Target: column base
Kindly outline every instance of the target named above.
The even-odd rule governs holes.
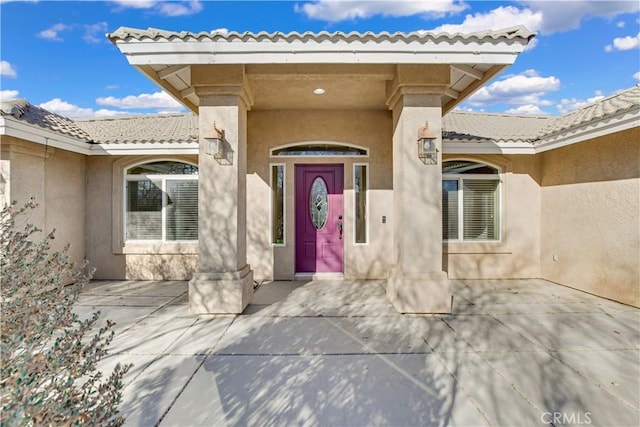
[[[210,273],[196,272],[189,283],[189,309],[192,314],[238,314],[242,313],[250,301],[254,293],[253,280],[253,272],[247,264],[243,269],[232,273]]]
[[[444,273],[440,274],[426,274],[424,279],[420,279],[403,277],[393,277],[388,280],[386,291],[388,299],[397,311],[404,314],[450,314],[452,310],[452,295],[450,282]],[[441,276],[435,280],[434,276]]]

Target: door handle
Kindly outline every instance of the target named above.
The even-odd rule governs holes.
[[[339,232],[339,239],[342,239],[343,230],[342,215],[340,215],[339,218],[338,224],[337,224]]]

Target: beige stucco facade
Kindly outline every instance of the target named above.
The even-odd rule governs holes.
[[[541,188],[541,274],[543,278],[640,308],[640,129],[636,127],[626,131],[543,153],[540,157],[542,175]]]
[[[127,169],[138,164],[167,159],[197,164],[197,156],[86,156],[87,173],[86,185],[86,257],[96,269],[95,279],[138,280],[189,280],[195,269],[198,247],[197,243],[183,244],[161,243],[143,243],[133,244],[125,242],[123,225],[124,211],[123,203],[124,197],[124,176]]]
[[[384,280],[389,301],[402,313],[448,313],[451,309],[450,279],[499,279],[542,278],[640,307],[640,139],[636,106],[606,119],[552,130],[545,138],[495,140],[466,129],[461,139],[446,139],[442,116],[514,60],[532,36],[521,29],[468,36],[416,35],[424,44],[414,44],[411,38],[363,35],[327,43],[324,36],[280,36],[252,41],[267,46],[274,62],[270,63],[249,44],[235,42],[237,35],[192,37],[183,33],[165,35],[127,29],[113,37],[133,64],[197,114],[198,134],[187,148],[180,141],[132,142],[111,141],[104,146],[66,139],[53,149],[42,139],[38,143],[3,135],[1,161],[3,201],[34,196],[44,205],[34,214],[36,223],[45,229],[58,228],[59,244],[70,242],[75,260],[89,259],[97,279],[136,280],[189,280],[190,308],[193,313],[241,313],[252,298],[255,281],[301,279],[296,268],[296,205],[311,204],[296,194],[296,166],[318,164],[341,165],[343,173],[342,266],[328,277]],[[134,165],[166,160],[198,165],[198,240],[185,242],[127,241],[125,237],[125,172]],[[448,160],[484,163],[498,171],[499,239],[487,241],[442,241],[442,164]],[[284,167],[284,241],[272,242],[272,166]],[[354,166],[366,165],[366,242],[355,242],[355,199]],[[361,155],[278,155],[272,150],[304,144],[357,147]],[[417,133],[426,123],[433,134],[437,161],[428,163],[418,158]],[[210,59],[207,49],[183,56],[181,45],[189,50],[200,42],[225,45],[217,62]],[[157,43],[157,36],[170,38],[172,43]],[[395,54],[384,43],[394,43]]]
[[[501,192],[501,237],[499,241],[466,243],[442,242],[439,226],[432,237],[442,248],[442,271],[451,279],[494,278],[542,278],[635,306],[640,306],[639,284],[640,230],[640,133],[637,127],[533,155],[444,154],[441,160],[469,160],[488,164],[500,170]],[[394,185],[393,116],[392,110],[329,110],[253,111],[247,113],[246,214],[246,259],[255,280],[295,280],[294,207],[294,168],[296,164],[336,163],[344,166],[344,279],[391,279],[395,273],[399,251],[395,221],[399,213]],[[55,250],[70,242],[74,261],[90,260],[98,279],[163,280],[188,280],[197,271],[199,244],[132,244],[124,241],[122,225],[125,170],[133,165],[158,160],[173,160],[202,165],[202,155],[87,156],[6,136],[2,140],[2,167],[3,199],[23,202],[33,195],[41,205],[30,218],[44,230],[56,229]],[[271,149],[309,141],[348,144],[367,149],[367,156],[297,157],[271,155]],[[270,233],[271,209],[270,168],[277,163],[285,166],[285,243],[272,245]],[[364,245],[353,242],[354,212],[353,165],[368,165],[368,241]],[[220,210],[219,200],[209,198],[204,204],[206,211]],[[418,195],[430,197],[425,190]]]
[[[539,256],[540,248],[541,202],[539,157],[534,155],[470,155],[445,155],[443,160],[467,160],[487,164],[497,168],[500,172],[501,190],[501,206],[500,219],[501,235],[499,241],[491,242],[444,242],[443,263],[450,279],[480,279],[540,277],[540,265]]]
[[[46,233],[55,230],[55,239],[51,241],[51,250],[60,251],[68,244],[70,257],[78,266],[83,264],[85,256],[85,156],[64,150],[35,143],[11,136],[3,135],[0,140],[1,150],[0,162],[2,175],[0,178],[2,194],[0,198],[5,203],[17,202],[17,206],[21,207],[32,198],[39,205],[36,209],[28,211],[28,221]]]

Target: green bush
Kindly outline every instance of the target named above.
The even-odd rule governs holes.
[[[1,425],[121,425],[125,420],[117,415],[123,387],[122,377],[130,367],[118,365],[105,379],[95,365],[107,354],[107,347],[114,337],[113,322],[107,321],[105,327],[97,328],[98,311],[88,319],[81,319],[72,311],[79,292],[92,279],[93,271],[87,271],[86,265],[79,268],[69,259],[67,247],[61,252],[51,252],[50,242],[54,237],[53,232],[38,241],[33,234],[42,231],[30,224],[17,228],[16,219],[25,217],[26,212],[35,208],[35,203],[31,202],[18,209],[14,204],[3,209],[1,213],[0,330],[1,334],[0,363]]]

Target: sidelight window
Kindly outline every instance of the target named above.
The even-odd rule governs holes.
[[[363,244],[368,242],[368,173],[366,164],[354,164],[354,194],[355,198],[354,202],[355,210],[354,214],[355,222],[354,233],[355,231],[355,244]]]

